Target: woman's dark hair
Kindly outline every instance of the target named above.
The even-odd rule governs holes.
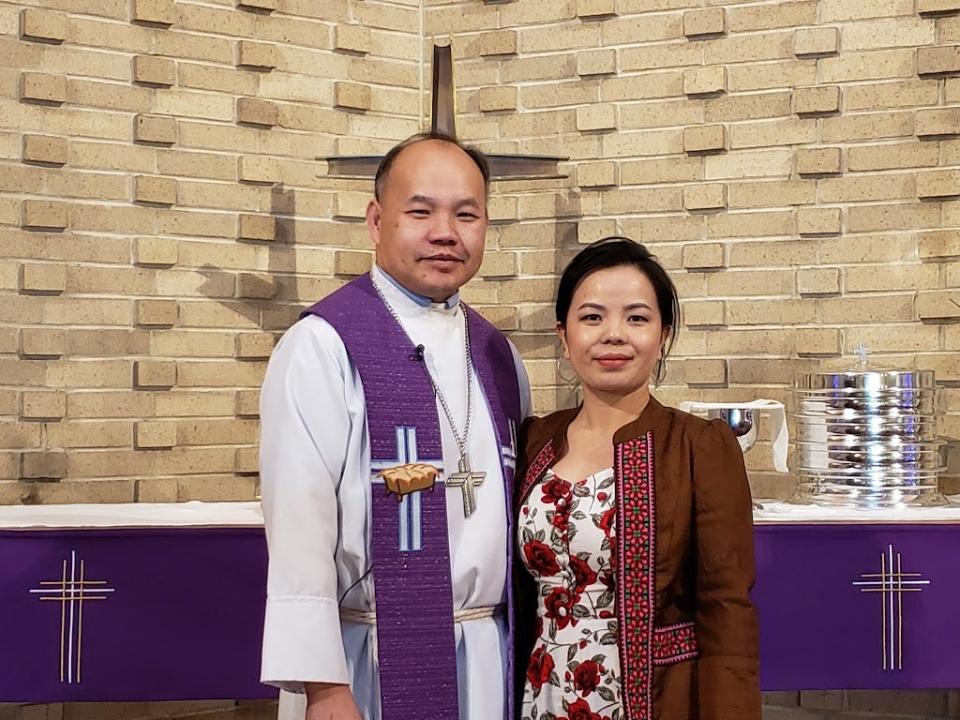
[[[653,286],[663,327],[669,329],[663,352],[663,358],[658,364],[655,374],[656,382],[662,379],[665,361],[676,338],[680,316],[680,308],[676,287],[664,268],[645,246],[625,237],[611,236],[592,243],[577,254],[564,269],[558,289],[556,304],[556,316],[558,325],[565,326],[575,290],[586,277],[599,270],[622,266],[633,266],[647,277]]]
[[[396,159],[402,151],[414,144],[431,140],[436,140],[451,144],[461,149],[474,163],[480,171],[484,181],[485,191],[489,193],[490,175],[489,165],[484,154],[478,149],[463,143],[455,137],[436,131],[432,131],[413,135],[390,149],[380,162],[375,177],[374,190],[375,200],[380,201],[386,185],[390,171]]]

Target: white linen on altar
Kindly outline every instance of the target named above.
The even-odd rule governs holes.
[[[0,506],[0,530],[21,530],[51,528],[237,527],[263,527],[263,517],[260,502],[209,502],[192,501],[180,503],[71,504]],[[756,499],[764,507],[754,510],[754,524],[812,523],[885,524],[960,523],[960,496],[947,497],[951,504],[942,507],[852,508],[794,504],[778,500]]]
[[[260,527],[264,524],[259,502],[212,502],[190,501],[181,503],[120,503],[52,505],[0,506],[0,529],[83,528],[197,527]]]
[[[950,505],[929,507],[919,506],[893,507],[882,508],[817,506],[810,504],[800,504],[777,501],[758,500],[763,509],[754,509],[754,524],[769,524],[797,523],[852,524],[945,523],[960,523],[960,495],[948,499]]]
[[[282,688],[280,716],[283,720],[303,720],[303,681],[350,683],[366,720],[380,720],[377,662],[371,626],[339,621],[339,606],[370,611],[375,589],[369,568],[371,506],[370,451],[363,386],[338,334],[325,320],[311,316],[296,323],[279,342],[270,361],[261,396],[261,475],[264,513],[270,556],[261,680]],[[494,606],[504,603],[508,547],[506,524],[509,498],[505,497],[498,445],[489,408],[475,375],[469,453],[473,469],[487,472],[486,480],[477,490],[477,511],[465,519],[460,489],[447,489],[447,510],[455,610]],[[457,304],[417,304],[375,267],[372,278],[398,314],[413,343],[425,345],[424,361],[446,396],[451,412],[461,429],[466,413],[466,368],[463,313]],[[456,624],[458,670],[461,676],[461,720],[494,720],[504,716],[506,684],[505,630],[502,618],[486,618]],[[458,448],[438,402],[444,469],[457,467]],[[516,350],[511,346],[520,383],[524,417],[529,410],[529,383]]]

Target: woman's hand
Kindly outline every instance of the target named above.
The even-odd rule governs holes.
[[[306,683],[307,705],[305,720],[363,720],[357,707],[348,685],[323,683]]]

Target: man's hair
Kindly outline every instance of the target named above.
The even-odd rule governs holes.
[[[382,159],[376,172],[374,193],[375,199],[379,202],[384,192],[390,171],[396,159],[403,150],[412,145],[429,140],[435,140],[452,144],[467,154],[481,172],[484,181],[485,193],[489,193],[490,173],[489,166],[485,155],[478,149],[463,143],[456,138],[444,133],[432,131],[413,135],[392,148]]]

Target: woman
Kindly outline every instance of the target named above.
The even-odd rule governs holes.
[[[677,292],[665,271],[643,246],[624,238],[607,238],[581,251],[563,272],[556,304],[557,330],[563,353],[582,383],[583,404],[529,423],[518,497],[518,532],[522,563],[517,626],[520,667],[527,667],[521,706],[521,720],[760,720],[757,619],[748,594],[754,575],[751,499],[741,452],[732,431],[720,420],[710,422],[659,404],[650,394],[649,379],[660,375],[679,323]]]

